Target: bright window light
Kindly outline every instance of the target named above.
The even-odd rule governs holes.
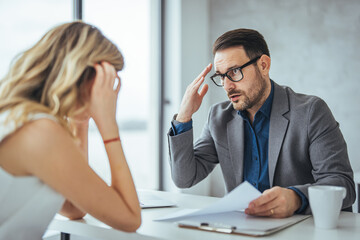
[[[118,101],[117,118],[120,130],[120,135],[126,157],[134,179],[137,188],[157,189],[158,185],[158,162],[151,154],[152,141],[157,138],[150,136],[150,112],[155,107],[150,100],[151,89],[150,80],[150,0],[136,0],[132,1],[124,0],[106,0],[102,1],[94,0],[85,0],[83,3],[83,20],[98,27],[103,33],[106,36],[118,46],[124,57],[125,63],[125,67],[119,74],[121,81],[121,88]],[[89,135],[89,156],[90,164],[93,168],[105,181],[110,182],[110,173],[106,153],[99,133],[92,121],[90,128]]]

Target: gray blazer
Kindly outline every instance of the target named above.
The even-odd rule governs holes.
[[[317,97],[295,93],[292,89],[274,84],[274,95],[270,119],[268,161],[270,186],[288,187],[292,186],[297,188],[308,198],[308,187],[312,185],[333,185],[346,187],[347,195],[343,203],[343,208],[347,208],[352,205],[356,197],[352,169],[348,157],[346,143],[337,123],[325,102]],[[211,107],[208,118],[200,137],[193,146],[193,130],[174,136],[168,135],[170,158],[170,164],[173,181],[179,188],[188,188],[203,180],[214,168],[219,162],[225,181],[227,191],[231,191],[243,181],[244,143],[244,122],[230,102],[226,101],[215,105]],[[309,206],[304,213],[308,214],[311,212]]]

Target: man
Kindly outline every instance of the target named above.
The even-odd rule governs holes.
[[[172,178],[178,187],[187,188],[196,184],[206,177],[219,162],[225,179],[227,191],[231,191],[245,180],[252,184],[263,193],[259,198],[251,202],[245,212],[250,215],[275,217],[279,218],[291,216],[295,213],[311,214],[308,199],[308,187],[312,185],[333,185],[346,187],[347,195],[343,202],[343,209],[350,210],[355,198],[353,174],[348,157],[346,144],[339,127],[326,103],[318,97],[295,93],[288,87],[280,86],[269,78],[269,72],[271,60],[267,45],[262,35],[255,30],[245,29],[238,29],[225,33],[216,40],[213,47],[215,74],[209,78],[218,86],[223,87],[230,100],[215,105],[211,108],[201,136],[193,146],[192,116],[199,108],[208,88],[207,84],[200,88],[206,76],[212,68],[211,64],[189,85],[184,95],[179,112],[174,118],[168,135]]]

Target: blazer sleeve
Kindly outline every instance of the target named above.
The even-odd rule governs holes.
[[[210,109],[209,117],[204,127],[201,135],[194,145],[193,142],[193,129],[177,135],[173,136],[170,134],[172,129],[167,133],[170,159],[169,158],[172,178],[176,186],[180,188],[188,188],[195,185],[209,175],[218,162],[218,159],[213,139],[209,130],[209,121],[212,109]]]
[[[343,202],[342,208],[349,208],[354,202],[356,197],[355,190],[355,185],[353,179],[353,173],[348,156],[346,143],[338,125],[327,105],[322,99],[316,98],[309,110],[309,117],[307,121],[307,133],[309,141],[309,156],[312,166],[312,174],[316,183],[310,185],[327,185],[342,186],[346,188],[347,194]],[[307,198],[308,196],[308,188],[310,184],[302,185],[294,186],[304,193]],[[305,211],[306,214],[311,213],[310,206]]]

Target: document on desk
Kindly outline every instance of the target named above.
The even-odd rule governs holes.
[[[309,215],[295,215],[288,218],[278,219],[262,217],[256,217],[245,214],[243,210],[246,208],[251,201],[259,197],[262,194],[250,184],[248,182],[244,182],[228,194],[216,202],[202,209],[184,209],[160,218],[155,219],[155,221],[160,221],[177,222],[180,227],[184,227],[202,230],[226,233],[242,234],[254,236],[261,236],[268,235],[301,221],[309,217]]]
[[[172,221],[184,219],[189,217],[203,215],[219,213],[237,211],[243,211],[248,205],[251,201],[259,197],[262,194],[248,182],[244,182],[241,184],[228,194],[226,195],[218,201],[202,209],[184,209],[179,211],[160,218],[154,220],[161,221],[168,221],[172,220]]]
[[[173,207],[177,205],[175,203],[171,201],[154,195],[153,193],[149,192],[139,192],[138,195],[141,209],[152,208]]]

